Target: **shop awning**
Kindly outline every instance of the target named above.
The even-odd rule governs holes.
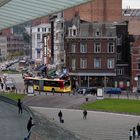
[[[53,14],[54,13],[62,11],[65,9],[66,9],[85,3],[90,1],[92,0],[0,0],[0,30],[4,29],[5,28],[12,27],[12,26],[20,24],[25,22],[28,21],[41,17]]]

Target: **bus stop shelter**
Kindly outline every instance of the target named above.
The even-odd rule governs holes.
[[[92,0],[0,0],[0,30],[8,28],[25,22],[39,18],[44,16],[48,16],[50,15],[64,10],[78,5],[86,3]]]

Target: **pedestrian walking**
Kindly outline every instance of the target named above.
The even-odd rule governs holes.
[[[34,124],[33,123],[32,117],[30,117],[27,124],[27,129],[29,133],[32,127],[32,126],[36,125]]]
[[[138,122],[136,129],[138,134],[137,135],[138,139],[140,135],[140,124]]]
[[[1,81],[1,88],[3,91],[4,85]]]
[[[22,114],[22,104],[21,99],[18,99],[18,104],[17,102],[18,109],[18,113],[21,114]]]
[[[136,130],[134,126],[132,132],[133,130],[133,140],[135,140],[136,136]]]
[[[61,111],[61,109],[58,113],[58,118],[59,116],[60,123],[62,123],[62,119],[63,115]]]
[[[27,133],[29,134],[23,139],[25,140],[29,140],[30,138],[31,132]]]
[[[87,110],[84,110],[83,113],[83,119],[87,119]]]
[[[133,132],[132,129],[130,129],[129,134],[129,140],[132,140],[133,136]]]

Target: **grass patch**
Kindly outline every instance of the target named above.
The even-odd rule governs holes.
[[[1,95],[9,98],[13,100],[18,101],[18,99],[19,99],[23,100],[21,99],[25,98],[26,94],[22,94],[10,93],[3,93],[5,94],[1,94]]]
[[[2,73],[13,74],[18,74],[22,72],[17,71],[7,70],[3,70]]]
[[[140,115],[140,102],[139,100],[135,100],[121,99],[105,99],[103,100],[97,100],[97,101],[92,103],[88,103],[81,105],[81,109],[93,110],[104,111],[115,112],[122,113],[135,114]]]

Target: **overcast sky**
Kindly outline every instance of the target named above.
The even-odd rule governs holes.
[[[140,9],[140,0],[122,0],[122,8],[127,8],[129,5],[131,9],[132,8]]]

